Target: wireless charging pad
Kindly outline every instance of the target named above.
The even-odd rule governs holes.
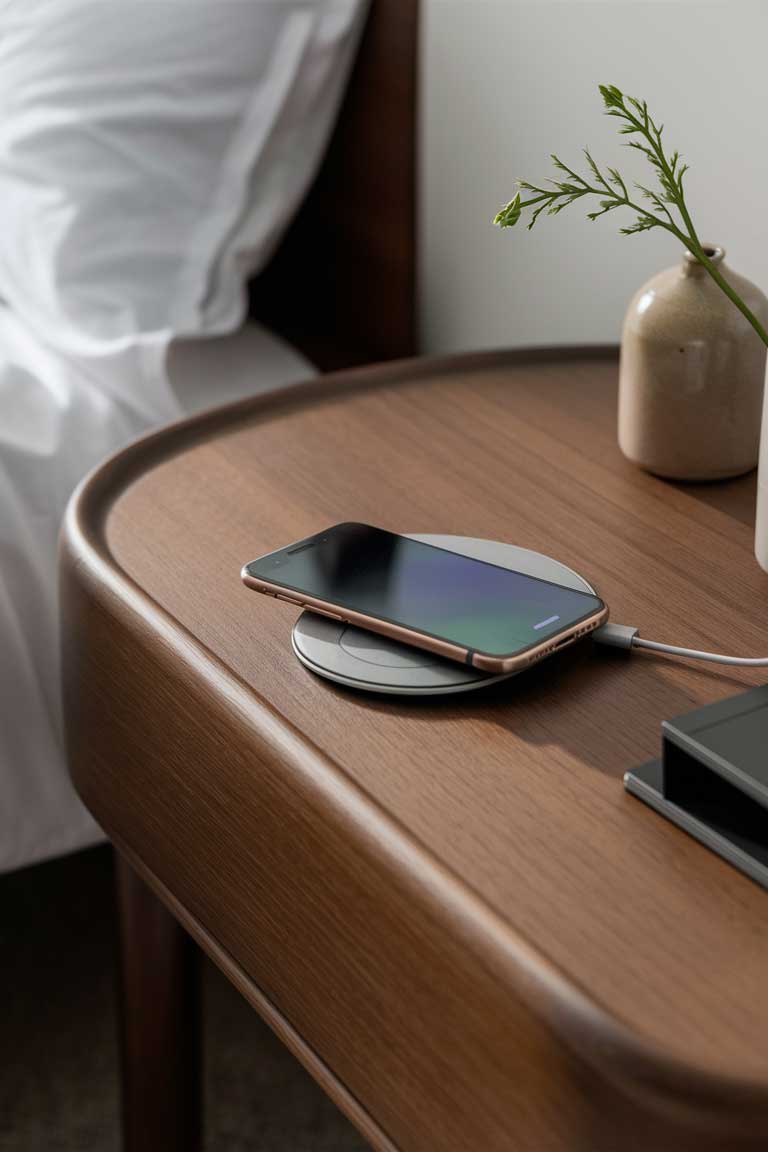
[[[373,633],[305,611],[296,622],[292,635],[293,650],[302,664],[314,673],[342,685],[371,692],[410,695],[446,694],[470,691],[507,679],[517,674],[490,675],[469,667],[393,641]],[[592,586],[573,570],[545,555],[508,544],[464,537],[436,535],[414,535],[410,538],[463,555],[550,581],[575,590],[594,593]]]

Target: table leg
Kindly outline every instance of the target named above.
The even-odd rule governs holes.
[[[120,955],[119,1016],[122,1077],[122,1114],[123,1152],[198,1152],[202,1142],[199,952],[193,941],[119,853],[115,853]]]

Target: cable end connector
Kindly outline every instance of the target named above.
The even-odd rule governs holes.
[[[639,628],[608,622],[593,632],[593,638],[595,642],[603,645],[628,650],[632,648],[635,640],[639,635]]]

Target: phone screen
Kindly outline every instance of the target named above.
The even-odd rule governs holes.
[[[294,591],[430,635],[490,656],[511,656],[541,642],[603,609],[600,598],[365,525],[343,523],[311,538],[247,564],[251,576],[282,585],[287,592]]]

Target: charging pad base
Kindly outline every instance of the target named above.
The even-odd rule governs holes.
[[[294,626],[292,637],[293,650],[302,664],[315,674],[345,686],[372,692],[405,695],[430,695],[466,692],[505,680],[516,674],[490,675],[469,667],[396,642],[311,612],[303,612]],[[412,539],[581,591],[594,592],[590,584],[573,570],[546,555],[500,542],[444,535],[413,535]]]

